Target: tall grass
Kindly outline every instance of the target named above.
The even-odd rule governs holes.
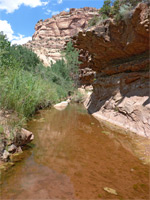
[[[20,115],[28,118],[31,114],[32,115],[39,106],[47,106],[50,102],[51,100],[51,103],[56,102],[59,97],[55,93],[55,88],[52,87],[53,84],[47,83],[49,82],[44,81],[39,77],[32,74],[26,71],[20,70],[8,69],[5,73],[1,74],[0,79],[0,106],[4,108],[13,110],[17,111]]]

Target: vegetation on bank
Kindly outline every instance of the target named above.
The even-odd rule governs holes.
[[[105,20],[109,18],[113,18],[116,21],[124,20],[128,18],[132,15],[132,11],[133,9],[138,3],[143,2],[147,3],[150,1],[148,0],[105,0],[103,5],[101,9],[99,11],[100,16],[95,16],[88,22],[89,27],[98,24],[102,23]]]
[[[6,36],[0,33],[0,109],[7,109],[15,111],[19,114],[20,118],[29,118],[39,108],[44,107],[57,102],[64,98],[68,96],[68,92],[72,92],[77,84],[78,70],[79,61],[78,60],[78,51],[74,49],[71,42],[68,43],[66,48],[63,52],[65,59],[58,60],[55,64],[51,63],[51,67],[44,67],[35,53],[25,47],[13,45],[7,40]]]

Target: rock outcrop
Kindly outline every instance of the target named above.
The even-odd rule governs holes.
[[[12,111],[0,110],[0,167],[1,165],[1,161],[8,161],[11,154],[22,152],[22,146],[23,146],[31,142],[34,138],[34,137],[33,133],[23,128],[18,128],[18,126],[14,126],[15,124],[19,119],[16,113]]]
[[[86,8],[77,9],[73,8],[68,12],[63,11],[59,14],[45,20],[40,20],[35,26],[35,32],[32,38],[32,41],[29,41],[25,46],[33,50],[40,58],[44,63],[46,65],[50,65],[51,61],[55,62],[57,60],[61,58],[61,53],[60,53],[63,48],[65,44],[70,38],[71,37],[75,35],[80,31],[87,27],[88,22],[93,16],[98,15],[98,10],[95,8],[84,7]]]
[[[99,119],[103,119],[122,127],[139,135],[150,137],[150,109],[149,86],[149,32],[149,16],[150,10],[148,4],[142,3],[137,5],[134,11],[130,13],[127,19],[117,23],[113,20],[109,19],[99,25],[93,27],[87,31],[80,32],[77,36],[73,37],[74,41],[74,46],[80,50],[80,60],[82,61],[81,68],[81,83],[85,85],[93,84],[93,93],[86,102],[86,106],[89,112]]]

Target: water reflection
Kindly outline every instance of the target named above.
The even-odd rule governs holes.
[[[2,190],[2,198],[15,199],[52,199],[56,198],[61,199],[121,199],[148,199],[149,191],[149,167],[141,163],[139,159],[135,157],[132,151],[130,140],[123,136],[118,135],[102,129],[97,121],[91,116],[86,113],[82,106],[73,105],[63,111],[51,110],[42,111],[29,125],[29,128],[35,135],[34,143],[36,144],[33,150],[32,156],[26,159],[24,164],[17,168],[11,176],[6,178],[7,184],[3,185]],[[109,187],[115,189],[119,195],[116,196],[108,193],[102,188]]]

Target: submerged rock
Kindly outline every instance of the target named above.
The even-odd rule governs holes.
[[[111,189],[113,188],[104,187],[104,190],[107,192],[111,194],[118,195],[116,191],[117,190]]]
[[[59,103],[54,105],[54,108],[61,111],[62,110],[63,110],[67,107],[69,103],[68,100],[67,101],[63,101]]]

